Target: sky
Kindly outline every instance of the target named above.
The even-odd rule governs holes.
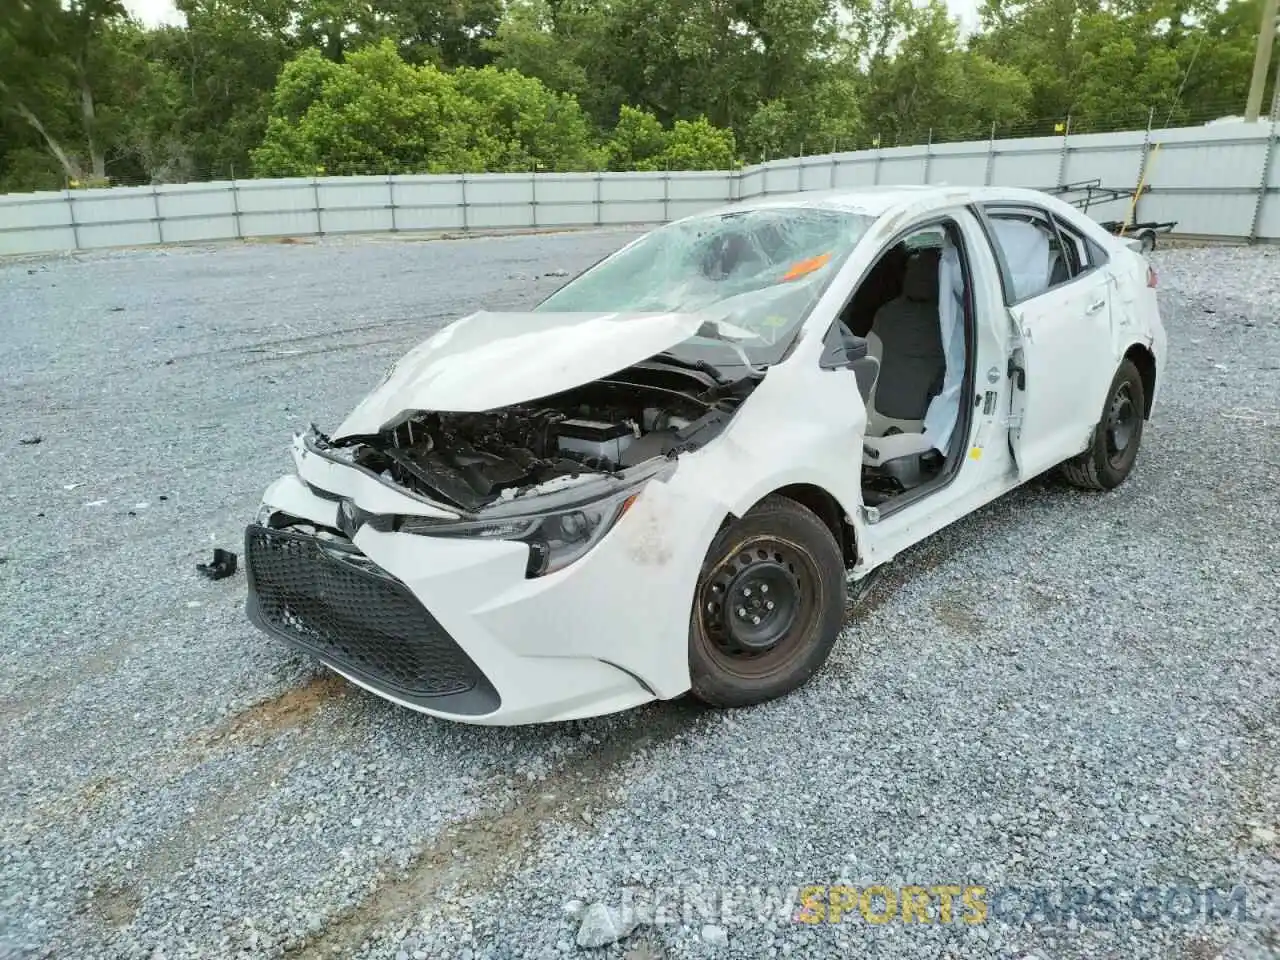
[[[125,0],[125,6],[146,24],[153,25],[170,22],[179,22],[172,0]],[[950,12],[959,19],[963,26],[970,28],[976,24],[978,0],[946,0]]]

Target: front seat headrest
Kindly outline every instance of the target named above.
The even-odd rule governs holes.
[[[907,262],[904,274],[902,293],[907,300],[918,302],[931,302],[937,300],[939,288],[939,268],[938,257],[921,251],[911,256]]]

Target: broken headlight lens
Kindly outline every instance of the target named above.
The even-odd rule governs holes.
[[[527,577],[538,577],[564,568],[583,556],[600,541],[639,496],[637,487],[631,487],[597,500],[542,514],[482,521],[444,524],[407,517],[399,527],[401,531],[434,536],[485,539],[518,540],[529,545],[529,557],[526,573]]]

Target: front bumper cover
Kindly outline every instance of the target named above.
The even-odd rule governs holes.
[[[412,596],[415,612],[409,640],[418,643],[428,616],[495,690],[496,706],[484,713],[474,691],[425,697],[386,683],[386,670],[361,669],[351,656],[322,651],[311,636],[297,637],[297,627],[286,623],[284,635],[263,616],[260,568],[249,549],[250,615],[272,635],[314,653],[329,667],[380,696],[415,710],[456,721],[492,725],[556,722],[621,711],[657,699],[675,698],[689,690],[687,634],[694,587],[706,548],[725,513],[712,484],[688,470],[696,456],[667,480],[650,480],[637,501],[593,549],[565,569],[532,579],[527,577],[528,547],[523,542],[434,536],[395,530],[375,517],[389,515],[441,516],[439,506],[411,497],[357,467],[324,456],[298,436],[293,444],[296,473],[279,477],[263,494],[263,507],[350,537],[322,543],[334,549],[349,541],[359,566],[396,584],[396,604]],[[363,629],[368,604],[355,592],[342,601],[343,615],[329,629]],[[344,500],[358,508],[354,530],[339,517]],[[382,586],[380,603],[391,600]]]
[[[493,685],[437,620],[398,579],[366,559],[352,547],[285,530],[275,530],[255,524],[247,527],[245,549],[248,588],[247,616],[259,627],[365,685],[388,693],[403,702],[452,714],[481,715],[498,710],[501,701]]]

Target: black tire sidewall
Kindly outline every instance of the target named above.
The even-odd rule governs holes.
[[[845,609],[845,573],[842,552],[830,530],[816,515],[794,501],[773,495],[724,527],[715,537],[700,570],[690,622],[689,661],[692,694],[709,705],[725,707],[744,706],[775,699],[805,684],[825,663],[843,626]],[[697,605],[703,583],[722,558],[731,554],[744,539],[764,534],[784,538],[807,552],[819,573],[815,587],[819,612],[815,621],[799,641],[803,649],[785,672],[759,679],[742,677],[728,671],[702,648],[698,632],[702,629]]]
[[[1130,474],[1137,459],[1145,423],[1145,387],[1138,369],[1131,360],[1125,359],[1121,364],[1109,388],[1099,423],[1095,429],[1091,452],[1099,482],[1104,489],[1112,489],[1120,485]],[[1107,453],[1106,424],[1109,410],[1117,392],[1126,382],[1129,386],[1131,400],[1138,413],[1134,434],[1120,464],[1113,465]]]

